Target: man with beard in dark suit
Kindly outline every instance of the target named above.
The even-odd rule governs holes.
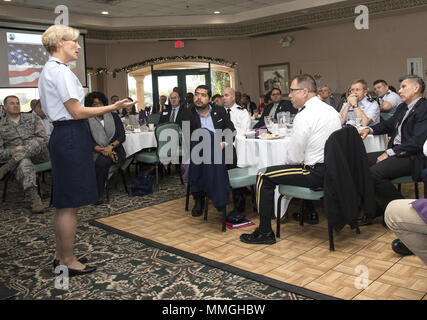
[[[281,90],[277,88],[273,88],[271,91],[271,95],[272,103],[265,107],[263,112],[258,123],[254,127],[254,129],[259,128],[265,126],[264,117],[268,116],[277,121],[277,113],[282,112],[289,112],[292,114],[297,114],[297,109],[293,107],[292,103],[287,100],[281,100],[282,95],[281,94]]]
[[[190,123],[190,132],[192,133],[196,130],[202,128],[206,129],[212,132],[216,130],[224,130],[229,129],[231,133],[235,131],[235,127],[228,116],[224,107],[213,106],[209,103],[212,95],[210,88],[205,85],[201,85],[196,88],[194,98],[194,106],[196,107],[191,110]],[[198,191],[198,187],[192,185],[191,189],[195,202],[195,204],[192,210],[192,215],[196,217],[201,215],[204,207],[205,196],[204,192]],[[221,143],[221,148],[224,152],[226,147],[233,147],[232,145],[228,145],[224,140]],[[233,162],[237,163],[237,158],[236,160],[233,154]]]

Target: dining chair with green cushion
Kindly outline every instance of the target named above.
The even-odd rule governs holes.
[[[398,189],[400,192],[401,188],[401,184],[414,183],[414,186],[416,199],[419,199],[419,194],[418,183],[413,180],[411,176],[405,176],[397,178],[396,178],[391,181],[393,184],[397,184],[398,185]]]
[[[152,123],[156,125],[158,124],[160,119],[161,115],[160,113],[154,113],[156,114],[152,114],[148,115],[147,119],[147,123],[149,124]]]
[[[51,163],[52,162],[48,161],[46,162],[34,165],[34,166],[36,174],[36,180],[37,188],[39,196],[41,196],[39,175],[50,170],[51,170]],[[3,197],[2,201],[5,202],[6,197],[7,187],[8,181],[13,174],[11,172],[4,177]]]
[[[298,198],[304,200],[321,200],[324,196],[324,191],[321,189],[316,190],[304,187],[295,186],[291,185],[279,185],[279,191],[280,195],[278,199],[277,206],[277,213],[278,217],[276,219],[276,236],[280,239],[280,225],[281,201],[284,196]],[[335,250],[334,246],[333,233],[333,227],[328,225],[328,229],[330,252]],[[300,219],[299,225],[303,226],[304,222],[303,206],[301,206]],[[356,232],[359,234],[360,230],[357,228]],[[288,214],[286,211],[286,215]]]
[[[228,172],[229,180],[231,188],[240,188],[252,186],[252,197],[256,196],[253,187],[256,183],[257,179],[257,174],[258,170],[254,167],[248,167],[242,168],[236,167],[238,168],[229,169]],[[222,212],[222,231],[225,232],[226,230],[226,213],[225,208]],[[188,211],[190,192],[190,186],[188,183],[187,188],[186,199],[185,210]],[[204,211],[204,221],[207,221],[208,205],[209,200],[206,196]]]
[[[124,187],[125,191],[129,196],[129,192],[128,192],[126,180],[124,172],[120,167],[118,164],[114,164],[110,167],[108,177],[106,183],[106,195],[107,201],[109,201],[110,183],[111,179],[116,173],[120,173]]]
[[[138,152],[135,156],[135,160],[139,163],[155,164],[156,180],[155,184],[157,190],[159,183],[159,163],[167,164],[178,157],[179,161],[179,143],[181,140],[181,129],[178,124],[172,123],[164,123],[155,128],[155,136],[157,144],[157,148],[153,151],[142,151]]]

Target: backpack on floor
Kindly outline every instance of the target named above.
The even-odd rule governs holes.
[[[149,173],[147,172],[143,172],[138,175],[138,177],[132,182],[131,187],[131,194],[134,196],[143,196],[152,193],[152,187],[153,185],[149,177]]]

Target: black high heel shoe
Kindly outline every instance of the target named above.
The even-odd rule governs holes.
[[[71,277],[88,274],[93,272],[96,271],[97,267],[95,266],[90,266],[86,265],[84,269],[81,270],[68,268],[69,277]]]
[[[85,268],[80,270],[78,269],[74,269],[68,268],[68,277],[73,277],[75,276],[88,274],[95,271],[98,268],[95,266],[85,266]],[[78,259],[79,262],[83,264],[87,263],[87,258],[83,258],[85,257]],[[59,260],[55,259],[54,258],[53,264],[54,266],[54,270],[58,265],[59,267]]]
[[[78,259],[79,262],[83,264],[86,264],[88,261],[89,260],[85,257],[81,257],[83,258]],[[53,266],[54,270],[58,265],[59,267],[59,261],[58,259],[54,259],[53,262]]]

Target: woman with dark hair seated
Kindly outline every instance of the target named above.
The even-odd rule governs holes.
[[[124,128],[119,116],[116,112],[111,112],[100,116],[89,118],[89,126],[94,142],[94,154],[95,168],[98,191],[98,200],[96,204],[103,204],[103,194],[109,171],[112,164],[122,165],[124,163],[126,156],[125,151],[122,145],[126,138]],[[91,92],[85,96],[85,106],[90,107],[101,107],[109,104],[107,99],[103,93],[97,92]]]
[[[124,126],[126,127],[129,125],[133,126],[134,127],[139,127],[139,121],[138,114],[136,110],[136,106],[134,105],[128,108],[124,108],[122,111],[122,121]],[[130,97],[126,98],[130,101],[133,101]]]

